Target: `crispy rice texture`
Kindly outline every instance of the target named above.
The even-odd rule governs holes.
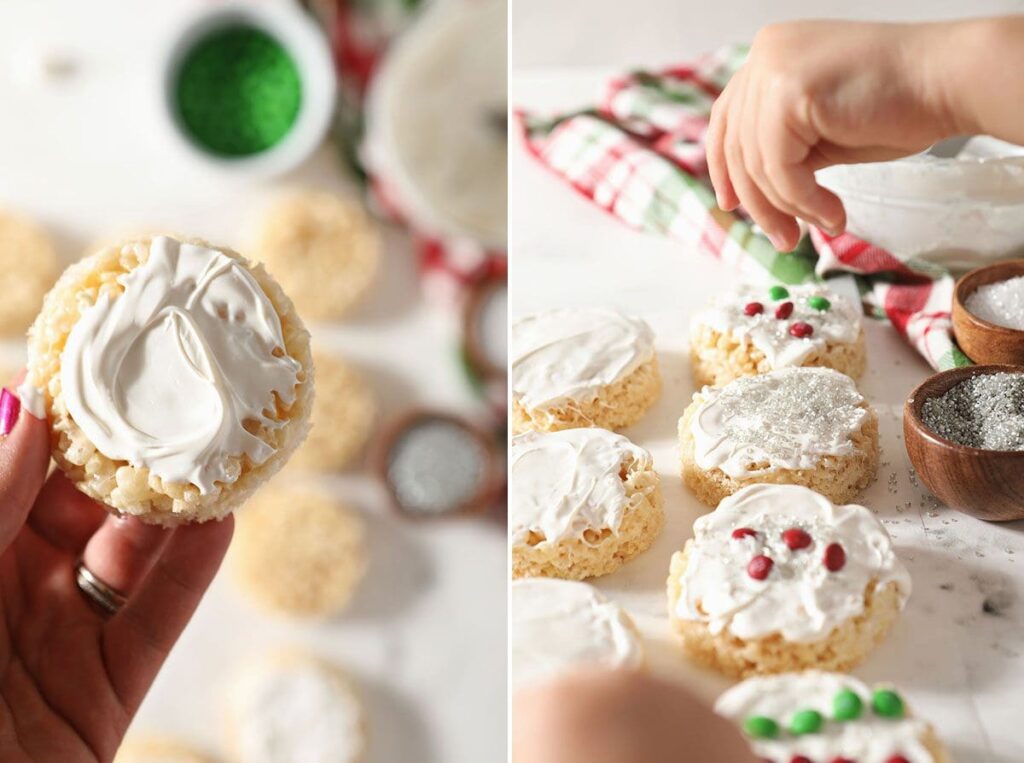
[[[274,418],[285,425],[275,429],[260,427],[252,432],[276,449],[274,455],[258,466],[243,456],[230,459],[228,469],[235,477],[230,482],[220,483],[206,496],[195,485],[165,482],[146,468],[111,459],[98,451],[70,416],[61,389],[61,354],[71,331],[81,314],[95,303],[101,294],[119,295],[124,291],[117,279],[148,260],[150,237],[101,248],[68,268],[44,299],[43,308],[29,332],[28,381],[43,391],[47,415],[51,426],[51,453],[58,466],[81,491],[105,505],[113,514],[134,516],[147,523],[168,526],[222,519],[247,500],[263,482],[279,470],[303,440],[308,432],[314,384],[309,335],[287,296],[261,265],[254,265],[226,247],[217,250],[243,263],[253,275],[276,310],[281,322],[286,353],[301,364],[295,402],[287,407],[275,396]],[[186,239],[188,243],[211,246],[199,239]]]
[[[691,427],[693,417],[705,400],[698,392],[679,421],[679,432],[682,478],[687,487],[706,505],[716,507],[721,500],[748,485],[762,483],[803,485],[823,494],[836,504],[851,503],[860,492],[874,480],[877,473],[879,458],[879,438],[877,413],[865,402],[864,407],[870,412],[861,429],[851,437],[855,450],[848,455],[823,457],[816,468],[799,470],[781,469],[744,478],[732,478],[716,467],[708,470],[701,469],[695,462],[695,444]]]
[[[690,352],[693,375],[697,386],[721,386],[739,377],[758,375],[774,370],[763,353],[749,341],[729,333],[722,333],[700,323],[692,328],[690,339]],[[862,329],[855,343],[827,343],[824,348],[811,354],[801,365],[833,368],[855,379],[863,373],[866,363],[865,337]]]
[[[512,578],[544,576],[579,580],[609,574],[650,547],[662,529],[664,522],[663,501],[658,474],[652,468],[638,469],[634,460],[623,465],[622,477],[625,485],[628,503],[619,528],[600,527],[586,529],[582,538],[571,538],[549,543],[540,533],[532,533],[525,543],[512,545]]]
[[[682,579],[688,563],[692,539],[682,551],[673,555],[667,584],[669,617],[684,654],[697,663],[715,670],[730,678],[741,679],[759,675],[814,669],[838,672],[849,672],[863,661],[866,656],[882,642],[899,616],[902,608],[897,584],[892,582],[879,589],[875,580],[865,587],[863,612],[838,626],[822,640],[814,642],[789,642],[778,633],[755,639],[742,639],[725,630],[713,635],[704,622],[679,619],[676,614],[677,604],[683,594]]]
[[[656,354],[650,360],[642,364],[629,374],[602,389],[597,397],[591,400],[568,400],[557,406],[532,409],[526,409],[513,395],[512,408],[512,427],[514,435],[529,431],[548,432],[574,428],[595,427],[616,430],[630,426],[640,420],[657,399],[660,393],[662,384]]]

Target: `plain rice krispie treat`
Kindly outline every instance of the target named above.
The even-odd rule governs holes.
[[[315,350],[313,357],[317,375],[317,394],[312,408],[311,429],[305,441],[293,456],[290,464],[306,470],[324,472],[338,471],[349,465],[365,445],[372,433],[376,416],[376,403],[372,389],[363,377],[345,362],[330,354]]]
[[[228,686],[226,700],[226,734],[232,760],[238,763],[282,763],[286,761],[326,763],[359,763],[366,759],[367,729],[361,702],[348,678],[340,668],[318,657],[296,652],[276,652],[249,659],[240,669]]]
[[[726,691],[715,704],[716,712],[736,723],[747,737],[754,753],[768,763],[856,761],[866,763],[948,763],[951,759],[930,724],[913,716],[901,694],[891,685],[878,685],[872,688],[850,675],[811,670],[748,679]]]
[[[271,208],[266,215],[254,258],[263,263],[291,297],[306,321],[330,321],[342,318],[366,295],[378,275],[381,244],[375,225],[363,208],[356,203],[326,192],[308,191],[287,196]]]
[[[236,516],[237,526],[230,554],[231,567],[239,584],[254,601],[269,611],[293,616],[322,617],[335,614],[344,609],[365,573],[367,561],[364,523],[358,515],[331,497],[315,489],[275,482],[257,493]]]
[[[131,734],[118,750],[113,763],[215,763],[215,759],[181,741],[163,736]]]
[[[696,520],[693,539],[673,556],[667,585],[669,618],[687,656],[732,678],[813,668],[846,671],[856,666],[881,642],[900,613],[911,590],[909,573],[897,557],[887,531],[868,509],[855,505],[836,506],[823,496],[807,488],[788,485],[752,485],[721,502],[717,510]]]
[[[712,506],[750,483],[798,484],[812,488],[837,503],[849,502],[876,477],[879,456],[877,415],[858,391],[850,378],[834,370],[819,368],[789,368],[753,377],[740,378],[719,389],[707,387],[695,394],[679,423],[683,481],[703,503]]]
[[[690,333],[691,359],[694,377],[698,385],[720,386],[734,379],[792,366],[811,366],[830,367],[855,378],[860,377],[865,365],[865,345],[860,307],[820,284],[807,284],[796,286],[743,286],[735,291],[718,295],[709,307],[699,313],[691,320]]]
[[[53,284],[59,273],[57,254],[51,239],[43,229],[28,220],[0,210],[0,271],[4,274],[5,288],[3,297],[0,301],[0,335],[8,336],[21,335],[31,323],[41,307],[44,295]]]
[[[586,583],[546,578],[531,578],[512,582],[509,589],[509,674],[513,692],[528,685],[548,680],[564,672],[586,666],[609,668],[642,666],[644,660],[642,643],[638,630],[626,611]]]
[[[510,334],[510,361],[513,434],[528,431],[550,431],[591,426],[615,430],[635,424],[657,399],[662,388],[651,328],[642,320],[603,309],[560,309],[534,315],[514,322]]]
[[[222,518],[246,500],[258,486],[280,469],[306,435],[313,394],[313,371],[308,334],[285,294],[265,270],[227,249],[214,249],[202,242],[159,237],[114,245],[96,252],[68,268],[48,295],[29,335],[28,379],[19,391],[27,410],[50,421],[53,459],[80,490],[118,514],[133,515],[148,523],[171,525]]]
[[[631,558],[649,548],[663,527],[664,515],[659,476],[655,472],[650,454],[622,436],[599,428],[586,428],[547,433],[529,433],[512,438],[510,460],[508,516],[513,577],[543,576],[580,579],[611,573]]]

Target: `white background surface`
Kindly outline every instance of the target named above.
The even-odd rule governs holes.
[[[887,325],[867,320],[869,364],[859,386],[880,413],[883,454],[878,479],[861,497],[861,502],[878,512],[913,575],[914,591],[904,615],[891,636],[855,673],[868,681],[893,681],[904,690],[916,712],[930,719],[961,763],[1008,763],[1024,760],[1019,714],[1024,679],[1024,523],[989,525],[939,505],[912,477],[902,441],[901,412],[905,397],[931,370]],[[728,685],[722,678],[687,665],[672,643],[665,613],[664,583],[671,554],[691,535],[692,522],[707,510],[681,485],[675,424],[694,391],[687,353],[688,318],[712,293],[734,284],[735,275],[717,262],[662,239],[633,232],[579,196],[530,158],[515,139],[510,146],[511,317],[560,306],[607,305],[642,316],[654,327],[665,386],[661,398],[640,423],[624,433],[653,453],[665,493],[667,524],[654,547],[618,572],[595,582],[600,589],[627,607],[643,630],[654,669],[686,680],[711,699]],[[566,16],[577,2],[553,4],[532,0],[515,0],[510,24],[514,34],[510,104],[550,112],[596,102],[610,67],[594,68],[593,64],[680,60],[725,41],[739,39],[779,7],[791,14],[824,14],[828,7],[809,3],[735,3],[710,6],[648,0],[631,4],[627,20],[597,19],[592,22],[606,41],[603,47],[587,41],[586,23],[595,11]],[[982,602],[993,595],[1006,604],[1000,616],[982,613]],[[559,49],[552,30],[573,21],[573,34],[563,34]],[[911,17],[890,4],[870,3],[868,8]],[[711,31],[705,45],[699,32],[706,13]],[[989,7],[1018,8],[1019,3],[1000,3]],[[589,9],[613,3],[590,0]],[[927,8],[949,9],[952,3],[937,3]],[[643,13],[644,7],[661,9],[661,13]]]
[[[215,750],[221,747],[220,688],[227,673],[248,654],[273,645],[303,645],[334,658],[354,675],[363,692],[370,720],[370,763],[477,763],[502,759],[505,748],[505,537],[498,525],[481,520],[412,525],[394,518],[386,507],[382,489],[368,476],[353,472],[332,481],[342,497],[367,516],[371,560],[368,577],[350,610],[336,621],[315,627],[266,617],[251,607],[223,570],[141,709],[135,728],[174,733]],[[96,239],[131,231],[165,229],[199,236],[246,251],[263,207],[284,187],[313,185],[348,192],[334,152],[326,148],[281,183],[263,183],[227,178],[191,161],[166,140],[155,89],[166,39],[191,8],[209,4],[192,0],[141,2],[129,0],[0,0],[0,204],[37,216],[57,236],[63,256],[70,260]],[[454,317],[421,301],[412,256],[400,234],[390,234],[378,291],[343,327],[313,327],[314,338],[351,360],[377,388],[386,418],[419,403],[472,413],[477,410],[456,362],[457,327]],[[66,81],[43,85],[35,73],[40,57],[55,53],[73,60],[79,71]],[[19,362],[18,346],[5,348],[3,361]]]

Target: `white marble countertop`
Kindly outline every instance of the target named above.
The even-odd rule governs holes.
[[[250,653],[278,645],[306,647],[334,659],[355,677],[367,706],[370,736],[369,762],[477,763],[502,759],[506,748],[505,689],[505,535],[496,524],[477,520],[411,524],[399,520],[387,509],[382,487],[368,475],[355,471],[334,479],[329,486],[367,518],[371,562],[368,575],[350,610],[329,624],[312,625],[265,616],[248,603],[223,569],[143,705],[134,728],[175,734],[216,751],[223,748],[220,693],[222,678]],[[132,1],[0,0],[0,206],[17,208],[43,221],[58,239],[62,255],[70,259],[99,237],[152,229],[182,231],[245,250],[265,204],[284,188],[314,185],[353,195],[342,175],[336,154],[327,146],[296,171],[278,181],[257,182],[227,178],[184,158],[164,140],[153,88],[165,37],[183,16],[206,0]],[[378,392],[384,416],[390,418],[415,405],[437,406],[472,416],[480,410],[457,365],[457,317],[422,301],[412,253],[403,234],[389,233],[383,264],[383,277],[371,299],[342,326],[313,326],[314,338],[362,369]],[[47,83],[38,79],[39,58],[55,54],[75,62],[76,72],[64,81]],[[20,363],[22,348],[16,344],[1,348],[0,365]]]
[[[868,369],[859,386],[879,412],[883,455],[877,481],[859,498],[883,520],[913,576],[914,590],[903,617],[887,641],[855,673],[867,681],[893,681],[905,691],[916,712],[932,721],[958,761],[1005,763],[1024,760],[1019,713],[1024,677],[1024,523],[986,524],[941,505],[915,480],[902,443],[902,405],[910,390],[931,372],[922,359],[887,325],[867,319]],[[592,582],[628,609],[642,629],[654,669],[686,680],[711,699],[728,685],[725,680],[687,664],[669,634],[664,587],[670,557],[691,535],[692,522],[707,509],[681,485],[676,423],[695,390],[687,357],[688,318],[713,292],[730,287],[737,277],[722,264],[671,242],[632,231],[578,195],[533,160],[514,139],[510,148],[511,317],[553,307],[603,305],[641,316],[653,326],[665,385],[661,398],[640,423],[623,433],[652,452],[664,489],[667,517],[665,529],[651,549],[616,573]],[[553,70],[534,69],[511,76],[512,106],[550,110],[594,102],[606,72],[594,69]],[[987,599],[997,612],[982,611]]]

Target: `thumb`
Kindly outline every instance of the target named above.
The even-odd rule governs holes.
[[[17,395],[5,387],[0,393],[0,552],[8,547],[19,532],[43,484],[49,460],[49,444],[47,423],[24,410]]]

